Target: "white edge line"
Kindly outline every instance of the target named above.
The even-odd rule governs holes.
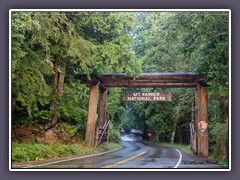
[[[178,163],[173,167],[176,168],[180,165],[182,159],[182,155],[180,151],[179,150],[175,148],[178,152],[180,156]]]
[[[73,160],[86,158],[91,157],[97,156],[109,153],[122,149],[122,148],[114,150],[111,151],[103,152],[95,154],[87,155],[73,158],[61,160],[59,160],[47,163],[36,165],[29,165],[21,167],[18,168],[30,168],[42,166],[53,164],[60,163],[60,162],[64,162]]]
[[[229,114],[228,112],[229,119],[228,124],[229,122],[229,130],[228,128],[229,134],[229,169],[231,172],[231,143],[232,145],[231,140],[231,37],[232,39],[231,34],[231,10],[229,10],[229,62],[228,60],[229,64],[229,81],[228,79],[229,83],[228,85],[229,89]]]
[[[11,96],[12,92],[11,87],[11,81],[12,83],[11,78],[12,78],[11,67],[11,62],[12,64],[11,54],[12,50],[11,49],[11,36],[12,38],[11,29],[12,31],[11,26],[11,10],[9,10],[9,102],[10,100],[9,105],[9,170],[11,170],[11,159],[12,155],[11,146],[12,145],[11,140],[11,135],[12,129],[11,124],[12,120],[11,107],[11,103],[12,101]]]
[[[199,11],[204,12],[211,11],[215,12],[224,11],[230,11],[230,9],[9,9],[12,11],[22,11],[27,12],[36,11],[41,12],[39,11],[48,12],[56,11],[57,12],[62,11],[66,12],[70,11],[89,11],[93,12],[102,11],[106,11],[123,12],[144,12],[142,11],[149,12],[159,11],[166,12],[185,12],[197,12]]]
[[[162,171],[164,172],[169,171],[187,171],[185,172],[194,171],[204,171],[202,172],[211,171],[219,172],[224,171],[231,171],[228,169],[196,169],[197,168],[193,169],[161,169],[114,169],[116,168],[110,169],[106,169],[103,168],[99,169],[13,169],[10,171],[23,171],[21,172],[28,171],[56,171],[60,172],[67,171],[81,171],[85,172],[94,171],[98,172],[99,171],[114,171],[112,172],[121,171],[125,171],[123,172],[130,171],[138,172],[141,171],[151,172]]]

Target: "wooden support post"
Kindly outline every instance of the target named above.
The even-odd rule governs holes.
[[[191,110],[191,115],[190,130],[190,142],[191,148],[194,153],[196,153],[196,147],[195,147],[196,145],[194,133],[195,131],[195,123],[194,118],[195,120],[194,115],[194,99],[192,99]]]
[[[198,109],[199,103],[198,105],[199,101],[198,88],[196,88],[195,97],[195,113],[194,128],[194,143],[193,150],[196,155],[198,151]]]
[[[87,146],[92,147],[94,146],[95,142],[95,129],[96,121],[97,107],[98,99],[99,83],[95,84],[97,85],[92,85],[90,89],[89,102],[88,108],[87,125],[86,129],[85,142]]]
[[[99,145],[98,144],[99,132],[99,127],[96,128],[95,139],[95,146]]]
[[[107,100],[107,91],[108,93],[107,88],[103,93],[102,91],[100,95],[99,110],[99,123],[98,127],[101,128],[102,128],[105,122],[106,118],[106,114]]]
[[[107,131],[107,135],[106,139],[107,138],[106,142],[108,145],[109,141],[109,137],[110,127],[110,123],[109,123]]]
[[[198,97],[198,107],[197,114],[198,120],[197,118],[198,128],[198,155],[201,155],[207,158],[209,149],[208,138],[208,119],[207,104],[207,100],[206,89],[204,85],[199,84],[197,85]]]
[[[106,115],[107,99],[107,94],[108,92],[106,88],[105,91],[101,92],[100,96],[99,109],[99,121],[98,128],[101,129],[102,129],[106,119]]]

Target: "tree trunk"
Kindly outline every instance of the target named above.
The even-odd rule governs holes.
[[[221,137],[218,137],[217,140],[217,156],[222,159],[228,158],[227,157],[227,149],[226,145],[227,143],[225,139]]]
[[[180,107],[181,103],[180,105],[180,97],[178,100],[178,105],[177,103],[175,118],[173,126],[172,134],[171,139],[171,144],[174,144],[174,141],[176,130],[177,125],[179,117]]]
[[[11,109],[12,111],[13,113],[16,107],[16,98],[13,97],[12,100],[12,109]]]
[[[195,129],[194,126],[195,128],[194,121],[194,116],[195,118],[194,110],[194,106],[195,106],[194,102],[194,98],[192,99],[191,108],[191,115],[190,130],[190,144],[192,151],[194,151],[196,154],[196,147],[195,149],[196,145],[195,138],[194,132],[195,134],[194,129]]]
[[[162,138],[162,142],[165,142],[165,132],[163,132]]]
[[[223,137],[217,137],[217,156],[220,158],[224,159],[228,157],[227,142]],[[228,102],[226,98],[221,98],[220,101],[223,105],[223,109],[221,109],[225,112],[221,114],[220,118],[223,119],[223,122],[220,124],[221,128],[228,128],[228,112],[227,114],[228,106]]]
[[[50,103],[50,115],[49,120],[45,125],[45,130],[48,130],[52,128],[57,124],[59,115],[58,109],[60,104],[61,96],[62,98],[64,80],[64,73],[66,66],[66,61],[65,58],[62,62],[62,66],[63,72],[60,72],[59,70],[59,66],[58,61],[55,61],[54,64],[54,75],[52,79],[53,94],[53,98]]]
[[[151,139],[150,138],[151,142],[157,143],[158,141],[159,143],[159,134],[157,133],[153,133]]]
[[[174,144],[175,133],[176,131],[177,122],[175,121],[173,125],[173,129],[171,139],[171,144]]]
[[[163,133],[160,133],[160,142],[164,142],[165,136],[165,132],[161,132]]]
[[[11,118],[12,124],[15,120],[15,113],[14,113],[16,106],[16,99],[14,96],[12,99],[12,105],[11,109],[12,113],[12,120]]]
[[[181,129],[180,131],[179,144],[182,144],[183,142],[183,131]]]

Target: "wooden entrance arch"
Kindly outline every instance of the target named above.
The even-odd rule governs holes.
[[[107,94],[108,88],[113,87],[149,87],[147,88],[156,87],[189,87],[196,88],[195,99],[195,120],[190,121],[191,133],[191,147],[194,152],[200,155],[207,157],[208,155],[208,130],[207,126],[208,122],[207,103],[207,99],[205,85],[200,81],[200,77],[198,74],[189,72],[178,72],[174,73],[140,73],[136,79],[125,74],[126,73],[111,74],[91,75],[91,81],[86,74],[79,74],[74,77],[90,87],[89,100],[86,132],[85,141],[86,145],[92,147],[97,145],[101,142],[98,141],[99,136],[98,135],[99,130],[103,130],[107,123],[106,118],[107,98]],[[96,129],[96,118],[98,103],[98,95],[100,89],[100,94],[98,120],[98,126]]]

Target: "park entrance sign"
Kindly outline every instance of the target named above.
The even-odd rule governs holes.
[[[122,101],[133,102],[163,102],[172,101],[172,96],[170,92],[124,92],[122,96]]]
[[[196,153],[205,157],[208,157],[208,126],[207,97],[205,83],[201,81],[202,76],[196,73],[188,72],[166,72],[162,73],[141,73],[135,78],[124,73],[110,74],[109,73],[105,74],[93,75],[79,74],[74,77],[80,80],[81,84],[85,84],[90,87],[89,96],[89,100],[85,141],[86,145],[91,147],[99,145],[101,143],[108,142],[108,129],[109,121],[106,116],[108,89],[111,88],[195,88],[195,111],[192,119],[190,123],[191,131],[190,137],[191,141],[191,149]],[[141,102],[142,101],[159,101],[171,101],[172,99],[171,93],[165,92],[132,92],[130,93],[124,93],[122,97],[123,101]],[[96,122],[98,122],[97,129],[96,126]],[[96,121],[97,117],[99,121]]]

